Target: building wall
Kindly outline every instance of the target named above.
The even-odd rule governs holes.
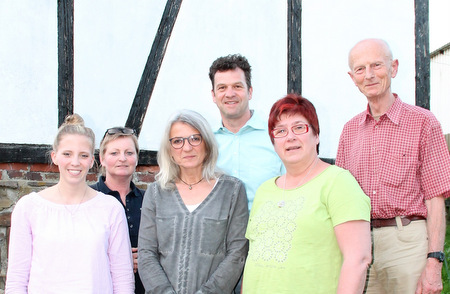
[[[59,178],[58,168],[54,165],[42,164],[6,163],[0,163],[0,293],[3,293],[5,282],[7,267],[7,247],[9,235],[11,213],[16,202],[23,196],[32,192],[36,192],[53,185],[57,183]],[[139,165],[136,170],[133,181],[139,188],[146,189],[147,184],[154,181],[154,177],[159,169],[157,166],[143,166]],[[88,183],[92,184],[96,182],[98,178],[98,169],[94,168],[89,173],[87,177]]]

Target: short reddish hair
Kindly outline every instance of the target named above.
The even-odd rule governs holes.
[[[297,94],[293,93],[289,94],[275,102],[272,107],[269,115],[268,126],[269,135],[271,139],[272,143],[274,143],[274,139],[272,135],[272,131],[280,120],[281,115],[285,114],[289,116],[298,114],[304,116],[308,122],[310,128],[315,135],[319,135],[320,131],[318,117],[314,105],[307,99]],[[319,144],[317,145],[317,153],[318,151]]]

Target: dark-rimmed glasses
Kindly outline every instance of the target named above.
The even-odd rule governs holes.
[[[185,142],[185,140],[187,140],[191,146],[197,146],[201,144],[202,142],[202,138],[201,134],[194,134],[188,137],[174,137],[169,139],[171,146],[175,149],[180,149],[184,146]]]
[[[302,123],[292,126],[291,129],[292,133],[296,135],[300,135],[308,132],[309,130],[309,125],[307,124]],[[288,128],[286,127],[281,127],[279,128],[275,128],[271,131],[273,138],[282,138],[287,136],[288,134]]]
[[[115,127],[107,129],[103,137],[104,138],[107,134],[110,135],[118,134],[131,135],[136,135],[136,134],[135,130],[130,128],[124,127]]]

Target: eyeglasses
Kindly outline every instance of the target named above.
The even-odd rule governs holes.
[[[115,128],[111,128],[107,129],[103,137],[104,138],[107,134],[110,135],[118,134],[131,135],[136,135],[136,133],[134,129],[123,127],[113,127]]]
[[[309,131],[309,127],[308,124],[305,124],[301,123],[303,124],[298,124],[291,127],[291,131],[296,135],[298,135],[306,133]],[[286,137],[288,134],[288,128],[284,127],[280,127],[282,128],[275,128],[271,131],[273,138],[279,138]]]
[[[202,138],[201,134],[194,134],[188,137],[174,137],[169,139],[170,142],[172,147],[175,149],[180,149],[184,146],[185,142],[185,140],[187,140],[191,146],[197,146],[201,144],[202,142]]]

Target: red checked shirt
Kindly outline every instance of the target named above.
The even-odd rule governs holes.
[[[398,216],[418,215],[427,217],[426,200],[442,195],[446,198],[450,196],[450,156],[440,124],[431,112],[422,108],[404,103],[394,94],[396,98],[393,105],[378,121],[374,120],[370,113],[369,108],[352,119],[345,125],[340,140],[336,161],[336,165],[349,170],[357,180],[365,193],[371,198],[372,212],[372,218],[381,219],[391,218]]]

